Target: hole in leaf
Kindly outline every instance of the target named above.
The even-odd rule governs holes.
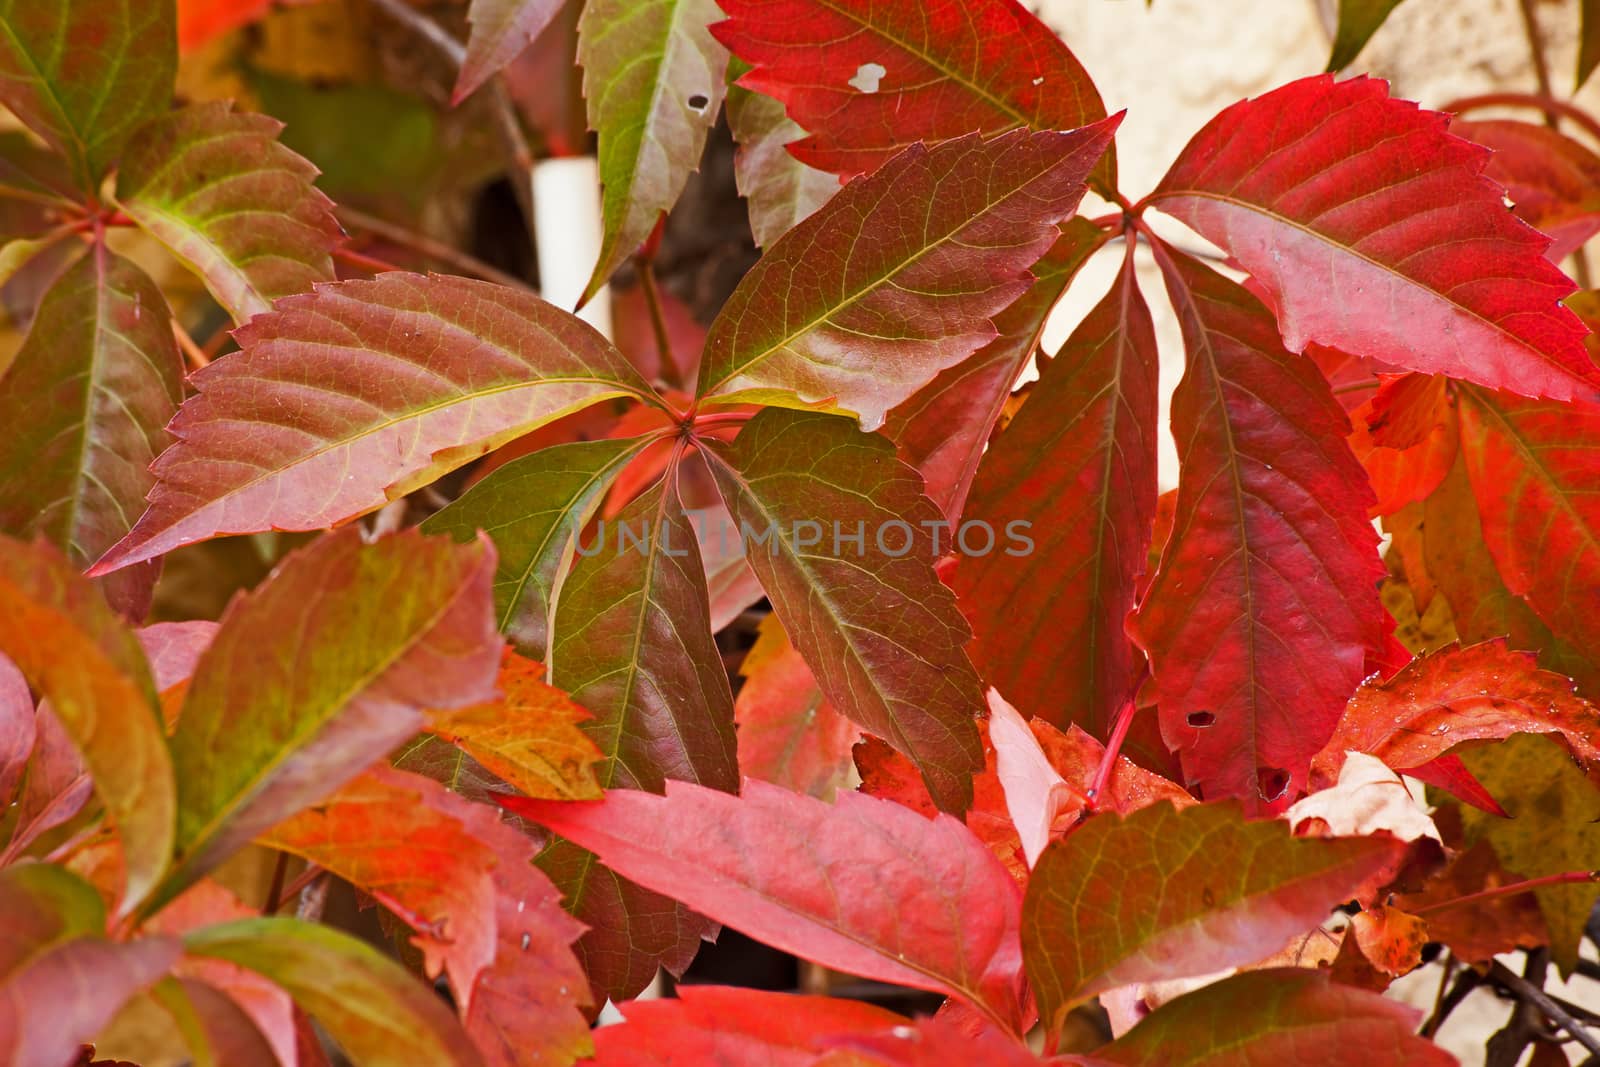
[[[1258,784],[1262,798],[1270,802],[1280,797],[1288,787],[1290,775],[1286,770],[1273,768],[1261,768],[1258,772]]]
[[[1203,728],[1211,726],[1215,723],[1216,717],[1214,713],[1202,710],[1189,713],[1187,720],[1188,725],[1195,728]]]
[[[709,97],[703,94],[694,94],[689,97],[687,101],[688,107],[698,112],[703,112],[709,104]]]
[[[888,71],[881,64],[868,62],[860,65],[854,75],[847,84],[865,94],[877,93],[881,81]]]

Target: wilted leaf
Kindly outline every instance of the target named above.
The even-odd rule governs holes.
[[[1313,341],[1412,370],[1441,373],[1529,395],[1565,399],[1600,399],[1600,372],[1584,349],[1582,325],[1560,302],[1575,286],[1543,256],[1548,240],[1509,214],[1499,188],[1482,174],[1490,153],[1446,132],[1446,117],[1388,97],[1386,82],[1362,76],[1338,82],[1325,75],[1300,80],[1222,112],[1189,143],[1150,201],[1223,247],[1268,292],[1288,349],[1297,352]]]
[[[174,841],[174,779],[155,690],[139,643],[115,616],[96,587],[78,575],[66,559],[44,544],[27,545],[0,537],[0,649],[43,696],[81,754],[120,837],[128,861],[121,910],[125,912],[141,902],[167,868]]]
[[[972,799],[970,779],[983,759],[972,720],[982,708],[981,686],[963,648],[969,633],[950,592],[936,578],[929,534],[940,515],[921,494],[921,478],[897,460],[887,440],[859,432],[849,421],[833,416],[774,408],[761,412],[745,426],[731,448],[707,453],[721,494],[741,527],[747,554],[789,636],[835,708],[915,761],[942,810],[962,813]]]
[[[197,271],[217,301],[241,324],[270,309],[274,300],[334,278],[330,253],[342,235],[328,199],[311,185],[317,168],[276,141],[283,124],[267,116],[233,111],[231,102],[211,101],[176,110],[138,131],[118,172],[117,195],[123,211]]]
[[[1505,872],[1489,842],[1481,840],[1452,859],[1446,867],[1428,880],[1419,893],[1398,896],[1393,903],[1411,913],[1425,913],[1429,938],[1447,945],[1452,953],[1465,963],[1485,963],[1497,955],[1520,948],[1528,949],[1547,944],[1549,936],[1533,892],[1495,896],[1473,902],[1440,908],[1436,906],[1522,880]]]
[[[1027,863],[1032,868],[1049,842],[1061,816],[1082,811],[1087,798],[1067,783],[1051,764],[1034,734],[1018,712],[992,688],[988,693],[990,738],[996,754],[997,774],[1005,794],[1007,809],[1018,834]]]
[[[773,946],[850,973],[961,997],[1006,1027],[1020,1021],[1018,927],[1021,894],[1008,873],[966,828],[942,814],[931,820],[891,802],[844,792],[833,806],[760,782],[747,780],[740,798],[681,782],[668,783],[666,797],[631,791],[612,791],[598,804],[566,804],[507,797],[505,806],[596,852],[611,869]]]
[[[1461,816],[1469,841],[1488,840],[1507,869],[1527,879],[1571,871],[1600,869],[1600,791],[1549,738],[1521,734],[1493,746],[1475,748],[1462,754],[1463,763],[1482,781],[1511,817],[1501,818],[1470,808],[1461,808]],[[1549,932],[1551,956],[1564,974],[1570,974],[1577,963],[1578,945],[1600,887],[1583,882],[1540,887],[1536,895]]]
[[[171,98],[177,60],[174,4],[129,0],[0,0],[0,99],[17,117],[70,160],[80,192],[91,195],[134,128],[167,108]]]
[[[1150,657],[1163,738],[1182,758],[1185,776],[1209,797],[1239,796],[1251,810],[1302,790],[1310,760],[1331,734],[1349,695],[1367,673],[1366,654],[1382,648],[1386,618],[1375,588],[1383,573],[1367,511],[1372,498],[1344,436],[1349,424],[1315,365],[1282,349],[1270,313],[1242,288],[1184,255],[1162,252],[1163,267],[1184,334],[1188,368],[1173,397],[1173,424],[1181,465],[1173,533],[1130,629]]]
[[[766,248],[837,193],[841,184],[836,176],[801,163],[786,147],[805,136],[805,131],[786,115],[782,103],[762,93],[734,84],[727,89],[727,119],[737,146],[734,163],[737,188],[746,201],[751,232],[757,247]],[[739,64],[741,71],[748,70],[748,65]]]
[[[1046,253],[1081,199],[1087,173],[1104,151],[1117,122],[1108,120],[1086,130],[1029,134],[1021,131],[986,141],[972,135],[928,149],[913,145],[875,173],[851,184],[777,241],[743,279],[709,330],[700,378],[699,394],[723,402],[755,401],[805,407],[820,404],[857,415],[867,430],[881,426],[886,413],[945,368],[960,362],[997,336],[990,318],[1024,295],[1031,279],[1026,270]]]
[[[1095,1061],[1126,1067],[1229,1067],[1239,1064],[1293,1064],[1297,1067],[1343,1067],[1353,1062],[1414,1067],[1455,1067],[1457,1060],[1442,1048],[1415,1034],[1418,1010],[1372,993],[1331,982],[1325,973],[1297,968],[1245,972],[1186,995],[1162,1007],[1124,1037],[1094,1052]]]
[[[728,57],[725,49],[712,38],[707,26],[720,15],[715,0],[587,0],[579,22],[578,60],[583,67],[589,126],[599,132],[598,159],[603,192],[604,233],[599,259],[583,297],[591,298],[650,235],[664,213],[675,204],[690,174],[698,168],[708,133],[720,115]]]
[[[895,443],[901,457],[923,475],[926,493],[953,524],[960,518],[980,462],[1017,379],[1038,345],[1048,316],[1082,264],[1109,238],[1109,234],[1082,217],[1075,217],[1062,225],[1062,234],[1048,253],[1031,269],[1038,279],[1020,299],[994,317],[997,337],[967,360],[948,368],[888,413],[883,431]]]
[[[171,747],[179,785],[178,864],[156,903],[168,899],[254,836],[336,790],[422,727],[424,709],[454,707],[490,699],[500,646],[493,627],[489,587],[494,555],[484,542],[463,546],[406,532],[365,546],[354,528],[321,539],[291,556],[254,593],[235,599],[197,666]]]
[[[828,801],[849,778],[852,747],[859,736],[859,728],[837,712],[824,696],[800,654],[795,650],[776,615],[767,615],[761,622],[756,642],[744,658],[740,671],[745,679],[735,702],[739,770],[742,777],[758,779]]]
[[[1504,738],[1519,732],[1561,734],[1574,755],[1588,763],[1600,761],[1600,710],[1576,694],[1570,678],[1537,668],[1533,653],[1510,650],[1502,638],[1463,648],[1454,646],[1417,659],[1390,679],[1368,679],[1354,694],[1331,740],[1312,762],[1312,785],[1319,788],[1333,781],[1348,751],[1368,753],[1402,772],[1425,764],[1463,741]]]
[[[492,76],[516,58],[552,20],[562,7],[561,0],[473,0],[467,15],[471,27],[464,60],[452,95],[451,105],[458,105]]]
[[[330,928],[287,919],[260,918],[215,925],[187,934],[183,948],[192,955],[223,959],[262,974],[284,988],[324,1026],[350,1058],[366,1067],[410,1067],[418,1063],[474,1067],[482,1062],[445,1002],[391,959],[349,935]]]
[[[952,582],[976,635],[974,656],[987,680],[1026,714],[1063,727],[1074,723],[1097,737],[1107,737],[1118,709],[1134,697],[1143,658],[1124,632],[1124,622],[1135,604],[1135,583],[1144,570],[1156,509],[1158,351],[1149,311],[1138,288],[1131,246],[1112,290],[1085,318],[1059,353],[1044,368],[1027,404],[990,448],[981,465],[963,521],[984,524],[993,539],[1016,523],[1026,523],[1027,551],[1011,545],[976,554],[964,552]],[[1018,634],[1048,634],[1057,654],[1043,657],[1033,642],[1017,640]]]
[[[542,682],[544,667],[507,650],[503,658],[497,684],[501,695],[492,701],[433,715],[425,729],[459,746],[490,771],[526,795],[556,800],[597,799],[601,794],[593,766],[605,757],[579,726],[592,716],[560,691]]]
[[[1368,836],[1383,832],[1401,841],[1410,842],[1430,838],[1443,846],[1439,830],[1413,797],[1406,785],[1392,769],[1377,758],[1361,752],[1347,753],[1335,781],[1296,802],[1284,812],[1284,817],[1299,834],[1306,835],[1315,828],[1318,836]]]
[[[44,297],[23,346],[0,382],[0,411],[6,412],[7,431],[0,441],[0,529],[20,537],[43,536],[65,551],[77,567],[89,565],[127,533],[154,482],[147,468],[171,440],[163,429],[182,399],[181,366],[164,297],[153,281],[133,263],[98,244],[58,279]],[[149,566],[112,580],[108,593],[133,616],[142,616],[148,609],[155,570]]]
[[[1283,821],[1245,821],[1236,802],[1177,809],[1161,803],[1124,816],[1099,814],[1047,849],[1034,869],[1023,911],[1023,945],[1030,979],[1046,1026],[1059,1028],[1069,1008],[1096,994],[1125,984],[1206,974],[1263,959],[1321,920],[1404,853],[1404,844],[1380,838],[1296,839]]]
[[[541,659],[547,651],[552,592],[564,561],[571,558],[572,546],[618,472],[644,447],[640,440],[606,440],[555,445],[501,465],[421,525],[425,533],[448,533],[460,540],[470,540],[481,528],[494,540],[498,555],[495,583],[495,602],[501,630],[528,655]]]
[[[243,349],[192,377],[199,394],[185,403],[170,428],[179,441],[158,460],[150,508],[128,536],[96,565],[101,573],[222,533],[317,529],[363,514],[548,421],[614,395],[652,396],[652,391],[618,352],[589,326],[529,294],[469,279],[392,272],[372,280],[342,282],[284,300],[235,334]]]
[[[992,134],[1022,126],[1038,130],[1071,130],[1105,118],[1106,111],[1087,73],[1059,38],[1016,0],[938,0],[915,4],[884,4],[866,0],[718,0],[728,18],[712,31],[733,53],[756,68],[739,79],[742,86],[782,100],[790,117],[812,135],[790,148],[802,162],[843,176],[872,171],[911,143],[952,140],[975,131]]]

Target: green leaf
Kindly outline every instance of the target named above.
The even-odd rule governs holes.
[[[679,501],[674,471],[610,519],[571,567],[556,604],[550,680],[596,716],[581,725],[608,759],[598,770],[602,787],[662,791],[669,777],[731,792],[739,786],[731,690],[711,631],[706,583],[694,530]],[[618,877],[588,852],[558,839],[537,860],[561,891],[572,913],[590,927],[576,948],[595,987],[615,1000],[637,994],[661,966],[676,974],[689,964],[702,937],[714,935],[714,925],[678,904]]]
[[[1520,734],[1493,745],[1462,750],[1461,759],[1511,818],[1496,817],[1467,804],[1459,805],[1468,842],[1487,839],[1506,868],[1527,879],[1576,870],[1600,869],[1600,791],[1555,740],[1536,734]],[[1550,935],[1550,954],[1564,975],[1570,975],[1577,964],[1579,944],[1600,888],[1590,882],[1544,886],[1535,892]]]
[[[131,533],[95,566],[102,573],[217,534],[323,528],[372,510],[555,418],[611,397],[630,395],[657,404],[653,391],[621,353],[588,325],[527,293],[464,278],[390,272],[368,281],[341,282],[285,299],[235,333],[243,349],[192,376],[199,395],[186,401],[170,428],[179,441],[157,461],[150,507]]]
[[[177,63],[175,4],[159,0],[0,0],[0,100],[36,133],[69,158],[80,193],[96,195],[100,181],[135,127],[167,109],[171,98]]]
[[[1079,203],[1089,171],[1102,156],[1118,120],[1112,119],[1073,132],[1008,133],[986,141],[974,134],[932,147],[912,146],[866,177],[856,180],[776,242],[741,282],[711,327],[706,343],[699,394],[723,402],[757,402],[829,409],[856,414],[866,430],[882,425],[886,413],[945,368],[960,362],[997,336],[991,318],[1024,294],[1032,280],[1027,269],[1046,253]]]
[[[599,774],[602,787],[661,791],[669,777],[734,792],[738,786],[732,695],[711,630],[706,586],[694,529],[681,507],[675,475],[670,474],[607,522],[573,565],[556,602],[550,681],[596,717],[581,725],[609,759]]]
[[[118,175],[117,190],[122,210],[192,267],[216,299],[240,325],[268,309],[277,298],[310,289],[314,283],[335,278],[330,254],[342,234],[328,199],[311,185],[317,169],[275,140],[283,125],[268,116],[234,112],[230,102],[214,101],[179,109],[144,127],[132,141]]]
[[[1339,0],[1337,30],[1327,68],[1329,72],[1342,70],[1354,60],[1371,37],[1402,0]]]
[[[154,481],[147,468],[170,440],[164,430],[182,398],[182,370],[164,298],[155,283],[133,263],[99,245],[56,280],[43,299],[22,348],[0,382],[0,419],[9,429],[0,440],[0,530],[21,537],[42,536],[64,550],[76,566],[87,566],[129,531]],[[153,570],[120,576],[118,601],[133,604],[139,617],[148,606]]]
[[[1453,1067],[1458,1062],[1450,1053],[1414,1032],[1420,1015],[1415,1009],[1367,991],[1332,982],[1326,973],[1303,967],[1242,972],[1166,1003],[1116,1041],[1094,1052],[1092,1062],[1130,1067],[1235,1067],[1240,1064],[1291,1064],[1295,1067],[1340,1067],[1357,1062],[1382,1067]]]
[[[481,1064],[481,1060],[444,1000],[391,959],[351,936],[333,929],[286,918],[257,918],[204,927],[185,936],[184,947],[191,955],[225,960],[263,975],[284,989],[323,1026],[357,1067],[411,1067],[423,1063],[440,1067]]]
[[[1177,809],[1161,802],[1125,817],[1103,812],[1049,846],[1039,859],[1027,887],[1023,915],[1023,954],[1044,1023],[1054,1031],[1073,1006],[1099,993],[1125,984],[1186,978],[1259,961],[1325,919],[1333,907],[1355,897],[1366,883],[1404,856],[1406,845],[1390,838],[1295,838],[1283,820],[1246,821],[1235,801]]]
[[[588,0],[579,23],[578,61],[583,66],[589,125],[599,133],[599,168],[603,188],[604,236],[598,262],[583,299],[589,300],[650,234],[661,217],[677,200],[690,174],[698,168],[708,132],[717,121],[725,89],[727,51],[711,37],[707,25],[721,16],[713,0]]]
[[[1600,64],[1600,0],[1581,0],[1581,22],[1576,80],[1574,92],[1582,87]]]
[[[178,779],[177,868],[163,885],[155,904],[169,900],[251,838],[332,793],[421,729],[424,709],[457,707],[491,698],[500,649],[489,605],[493,553],[483,541],[462,546],[409,531],[366,546],[354,528],[322,538],[290,556],[258,589],[233,601],[193,674],[171,750]]]
[[[717,486],[744,535],[747,557],[773,602],[775,611],[827,697],[839,711],[914,761],[941,809],[960,814],[972,803],[972,775],[982,768],[984,757],[974,721],[984,707],[981,684],[963,648],[971,635],[951,593],[935,575],[932,535],[942,516],[922,494],[921,477],[897,459],[885,438],[859,432],[850,420],[771,407],[749,421],[731,447],[707,453]]]
[[[0,536],[0,648],[50,704],[58,721],[78,748],[121,839],[126,865],[126,880],[120,910],[126,912],[143,900],[166,870],[173,849],[175,796],[173,773],[154,684],[138,641],[106,604],[101,592],[54,549],[40,542],[30,546]]]
[[[458,540],[472,539],[480,528],[494,540],[498,555],[494,589],[499,628],[528,656],[543,659],[547,648],[553,591],[564,561],[570,559],[576,533],[582,530],[616,475],[648,443],[641,440],[605,440],[559,445],[532,453],[498,467],[456,500],[424,522],[421,527],[425,533],[449,533]]]
[[[492,76],[516,58],[562,9],[561,0],[473,0],[467,14],[470,30],[466,51],[452,96],[452,106],[458,105]]]
[[[751,231],[757,247],[766,248],[840,191],[841,183],[836,176],[803,164],[786,147],[806,136],[804,130],[786,115],[782,102],[734,83],[728,87],[727,114],[730,127],[738,146],[735,157],[735,177],[739,193],[746,199]],[[734,60],[738,74],[750,70],[748,65]]]

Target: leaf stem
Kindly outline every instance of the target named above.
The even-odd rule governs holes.
[[[670,382],[686,387],[681,370],[672,350],[658,285],[654,273],[652,259],[641,257],[638,261],[640,281],[648,309],[662,370]]]
[[[464,274],[531,292],[533,288],[523,279],[504,271],[450,245],[379,217],[351,208],[340,206],[335,212],[341,220],[358,229],[416,252],[428,258],[450,266]]]
[[[173,334],[177,344],[190,364],[197,370],[204,368],[211,363],[211,359],[183,326],[176,316],[170,319]]]
[[[1535,109],[1569,119],[1596,140],[1600,140],[1600,121],[1584,110],[1568,102],[1544,95],[1515,92],[1498,92],[1460,98],[1444,105],[1440,110],[1454,114],[1492,107],[1517,107]]]
[[[1438,902],[1413,910],[1412,914],[1421,916],[1504,896],[1515,895],[1541,888],[1554,885],[1600,881],[1600,871],[1585,870],[1564,872],[1487,889],[1460,897]]]
[[[361,252],[347,246],[341,246],[333,250],[333,258],[350,266],[375,274],[402,270],[400,266]]]
[[[1086,807],[1091,811],[1098,810],[1102,796],[1109,787],[1119,754],[1137,710],[1136,698],[1131,696],[1119,708],[1101,760],[1086,796]]]

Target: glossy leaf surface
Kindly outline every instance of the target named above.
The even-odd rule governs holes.
[[[1315,341],[1408,369],[1445,374],[1532,396],[1592,400],[1600,398],[1600,371],[1583,347],[1583,326],[1560,302],[1574,287],[1543,255],[1549,241],[1508,213],[1498,186],[1483,176],[1488,151],[1448,134],[1446,117],[1388,97],[1387,83],[1362,76],[1339,82],[1326,75],[1298,81],[1225,110],[1192,139],[1151,199],[1153,204],[1191,226],[1231,254],[1269,293],[1285,343],[1294,352]]]
[[[1014,133],[987,141],[968,136],[928,149],[914,145],[872,175],[852,183],[775,243],[738,286],[710,329],[700,376],[700,395],[732,400],[828,407],[857,415],[867,430],[880,426],[886,413],[945,368],[958,363],[994,339],[997,330],[989,320],[1028,290],[1029,268],[1047,252],[1057,236],[1057,224],[1071,216],[1083,194],[1085,178],[1108,144],[1115,122],[1072,132]]]
[[[236,334],[243,351],[192,376],[199,395],[189,398],[169,428],[179,441],[157,461],[151,505],[130,535],[96,565],[101,571],[120,567],[217,534],[280,529],[315,530],[368,511],[558,416],[615,395],[650,396],[650,388],[616,350],[590,327],[528,294],[468,279],[393,272],[373,280],[342,282],[284,300]]]
[[[727,453],[713,453],[713,475],[745,537],[746,552],[791,640],[805,659],[823,693],[841,713],[881,737],[916,763],[942,810],[963,812],[972,799],[970,777],[982,764],[973,719],[983,707],[979,680],[963,648],[969,633],[952,596],[935,575],[929,524],[940,516],[922,494],[920,478],[897,459],[883,438],[860,433],[847,419],[772,408],[751,419]]]

